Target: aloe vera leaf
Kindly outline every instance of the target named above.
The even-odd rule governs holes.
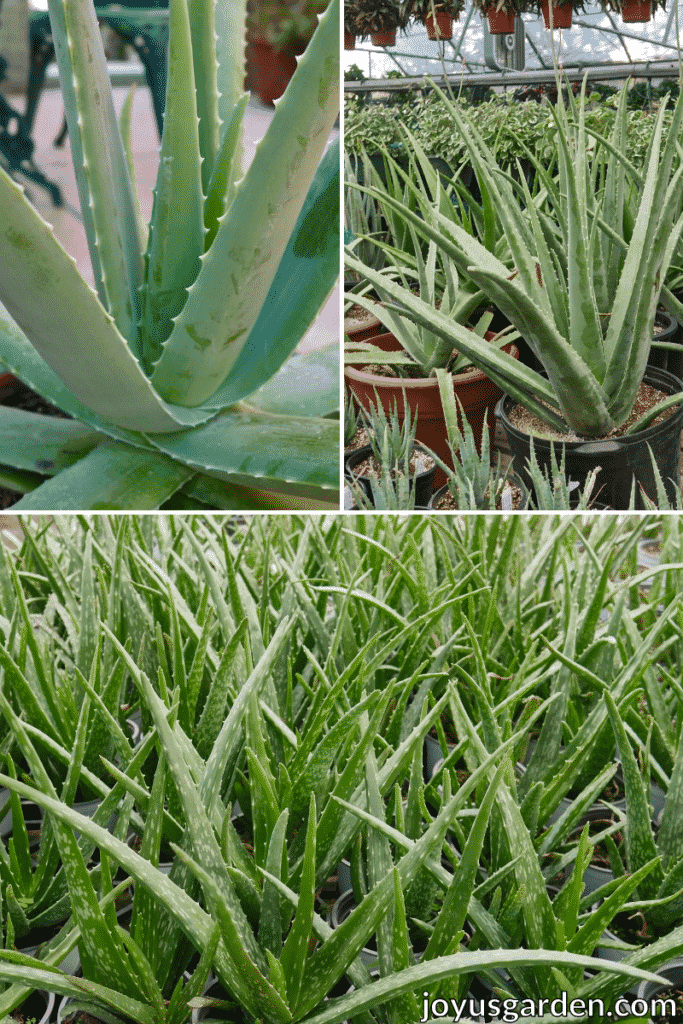
[[[150,439],[156,448],[185,464],[237,484],[285,494],[295,494],[308,498],[324,500],[339,489],[339,423],[332,420],[271,414],[241,406],[223,413],[200,428]]]
[[[642,349],[649,347],[650,338],[633,337],[632,333],[637,314],[643,306],[643,289],[650,289],[659,270],[665,245],[664,240],[653,250],[657,228],[670,217],[680,191],[680,187],[668,195],[669,175],[674,148],[683,117],[683,103],[677,102],[661,162],[659,153],[665,107],[664,103],[660,109],[654,129],[650,161],[642,188],[637,218],[622,271],[605,340],[608,371],[605,381],[606,388],[612,392],[621,387],[625,370],[643,362]],[[651,295],[644,306],[651,307]]]
[[[199,43],[199,39],[191,38],[190,17],[186,0],[171,0],[169,9],[171,58],[169,62],[163,133],[145,266],[144,284],[141,290],[140,331],[141,354],[144,365],[149,371],[159,357],[162,345],[171,332],[173,319],[180,313],[187,299],[187,290],[197,277],[204,245],[202,173],[197,102],[202,94],[201,85],[211,74],[211,65],[208,60],[200,81],[193,66],[193,42]],[[193,3],[194,17],[204,16],[207,22],[205,32],[213,36],[213,17]],[[194,53],[195,60],[204,60],[207,55]],[[200,28],[200,23],[194,25],[193,37]]]
[[[536,305],[517,284],[506,275],[502,275],[477,267],[470,267],[470,275],[481,287],[485,288],[506,315],[512,314],[516,326],[524,336],[528,336],[547,372],[554,389],[553,401],[558,403],[569,427],[579,435],[600,436],[609,432],[613,424],[606,400],[606,392],[577,351],[568,344],[540,314]],[[510,377],[519,376],[511,372]]]
[[[16,511],[39,510],[97,509],[110,511],[125,509],[156,509],[193,475],[193,470],[161,455],[138,450],[107,440],[73,466],[50,479],[14,505]]]
[[[85,973],[96,972],[101,982],[108,982],[114,987],[119,987],[123,993],[141,996],[141,991],[126,959],[119,939],[108,929],[76,840],[71,829],[60,820],[53,819],[51,823],[69,885],[73,914],[81,929],[81,958]],[[0,693],[0,704],[26,754],[30,753],[30,742],[21,722],[14,714],[4,696]],[[42,763],[33,750],[30,762],[37,783],[54,794],[54,790]],[[32,788],[30,798],[39,803],[38,790]],[[17,786],[21,785],[10,779]]]
[[[587,244],[588,236],[588,225],[586,207],[586,153],[582,103],[578,130],[576,134],[576,152],[570,152],[566,136],[559,125],[558,114],[552,109],[557,128],[558,154],[563,164],[567,193],[566,203],[568,220],[567,227],[568,289],[570,324],[570,334],[567,340],[599,382],[604,379],[606,364],[602,332],[591,270],[590,248]]]
[[[102,269],[103,304],[134,352],[137,348],[138,291],[143,271],[141,240],[138,233],[135,206],[124,149],[116,118],[101,37],[94,7],[79,0],[49,0],[48,4],[61,83],[66,83],[63,93],[82,211],[90,210],[84,221],[92,261]]]
[[[85,425],[74,421],[28,412],[5,405],[2,410],[2,429],[0,433],[0,462],[18,467],[17,469],[30,471],[30,479],[34,486],[42,480],[36,473],[51,476],[73,465],[96,446],[101,441],[101,435]]]
[[[309,943],[311,935],[316,891],[316,808],[315,793],[311,792],[310,797],[305,850],[303,858],[298,904],[290,930],[285,941],[279,961],[281,969],[286,979],[289,1006],[296,1012],[299,1005]]]
[[[206,231],[204,242],[204,251],[210,249],[218,230],[219,222],[232,200],[232,192],[235,175],[235,166],[241,159],[241,145],[244,116],[249,97],[246,92],[234,109],[225,130],[218,155],[208,187],[204,207],[204,220]]]
[[[603,696],[615,736],[622,765],[628,812],[624,838],[628,868],[631,873],[636,871],[644,864],[657,857],[658,853],[653,836],[647,797],[645,793],[642,778],[615,703],[610,693],[605,691]],[[663,879],[663,872],[661,864],[642,883],[640,888],[643,899],[654,898],[657,890]]]
[[[665,801],[664,810],[657,838],[657,844],[665,868],[670,869],[683,855],[680,831],[681,814],[683,813],[683,731],[680,737]]]
[[[318,417],[327,417],[339,409],[339,348],[335,345],[303,353],[295,352],[274,376],[247,398],[250,406],[275,414]]]
[[[229,950],[239,967],[240,987],[249,993],[249,1002],[245,1006],[258,1006],[261,1019],[286,1022],[292,1019],[292,1014],[275,986],[270,982],[253,962],[244,948],[241,935],[226,905],[224,888],[218,883],[215,873],[210,872],[180,848],[176,846],[175,851],[176,855],[196,876],[200,880],[207,901],[215,906],[215,912],[225,947]],[[239,998],[244,999],[243,993]],[[237,986],[233,986],[234,993]]]
[[[277,891],[269,881],[265,880],[263,886],[258,932],[259,943],[266,952],[270,951],[278,960],[282,951],[283,918],[280,897]],[[283,878],[287,876],[286,833],[289,814],[287,807],[281,813],[271,835],[266,862],[266,867],[270,874]]]
[[[119,119],[119,126],[123,143],[129,174],[133,203],[137,220],[139,236],[142,248],[146,249],[148,238],[148,226],[144,219],[140,203],[135,173],[135,169],[131,139],[133,105],[136,93],[137,83],[133,83],[124,102]]]
[[[160,947],[158,940],[160,917],[166,915],[158,906],[153,896],[142,886],[137,886],[134,891],[130,932],[151,964],[158,963]],[[139,856],[146,857],[154,867],[158,867],[160,843],[162,835],[164,802],[166,786],[166,761],[163,755],[159,758],[153,780]]]
[[[176,919],[201,948],[210,940],[213,930],[213,923],[210,918],[187,893],[119,840],[88,819],[43,793],[10,779],[10,787],[45,807],[55,816],[89,836],[118,862],[138,881],[145,885],[171,912]],[[244,985],[240,973],[226,954],[224,946],[219,948],[216,959],[218,971],[248,1008],[254,1006],[254,1012],[258,1012],[253,1001],[253,994],[248,986]],[[0,784],[8,777],[0,776]],[[288,1017],[284,1014],[281,1019],[285,1021]]]
[[[332,1006],[307,1018],[307,1024],[338,1024],[342,1021],[356,1017],[360,1011],[370,1009],[407,992],[422,992],[425,986],[440,981],[447,981],[457,974],[465,973],[469,974],[484,970],[491,965],[491,950],[458,953],[414,966],[385,978],[380,978],[372,984],[336,1000]],[[655,980],[658,976],[631,966],[623,962],[605,961],[570,953],[547,950],[515,950],[501,949],[496,951],[495,964],[502,969],[524,966],[532,967],[539,976],[544,968],[573,966],[581,970],[597,969],[607,974],[630,975]]]
[[[159,398],[113,320],[78,271],[74,262],[56,239],[51,229],[28,203],[19,187],[0,168],[0,260],[3,266],[0,299],[20,330],[24,324],[30,333],[30,342],[73,394],[104,420],[137,430],[167,431],[206,420],[212,414],[187,409],[172,413]],[[3,362],[7,345],[10,356],[12,340],[20,341],[11,326],[5,327],[6,318],[2,315]],[[63,301],[66,293],[70,302]]]
[[[206,195],[217,156],[219,141],[219,118],[218,109],[219,99],[217,78],[216,31],[216,9],[225,6],[213,0],[187,0],[183,5],[184,10],[189,13],[188,27],[191,32],[191,56],[194,67],[194,80],[196,91],[196,115],[198,119],[198,151],[201,155],[201,188]],[[239,49],[243,34],[239,33],[233,37],[235,50]],[[190,78],[185,70],[185,77]]]
[[[422,959],[428,961],[444,954],[455,932],[460,931],[466,919],[482,849],[498,787],[501,783],[505,764],[501,762],[487,789],[470,832],[458,866],[453,875],[453,879],[447,892],[433,931]]]
[[[236,190],[232,204],[221,224],[211,249],[202,258],[202,267],[153,372],[152,381],[160,396],[177,400],[178,404],[194,406],[211,397],[222,384],[243,347],[269,291],[321,157],[338,110],[338,34],[339,4],[333,0],[322,18],[286,92],[280,100],[267,135],[260,141],[251,165]]]
[[[141,1024],[156,1024],[158,1017],[152,1007],[141,1001],[130,997],[116,987],[112,988],[84,979],[65,974],[56,968],[10,950],[1,950],[0,955],[0,977],[9,982],[18,983],[24,982],[28,990],[41,989],[76,998],[88,996],[96,1000],[101,1005],[126,1013]]]

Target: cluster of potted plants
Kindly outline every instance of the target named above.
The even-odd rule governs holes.
[[[624,517],[583,522],[578,517],[358,517],[350,529],[347,517],[69,517],[23,520],[23,542],[0,550],[2,787],[0,1013],[53,1020],[56,995],[60,1020],[181,1024],[207,1016],[239,1024],[352,1021],[414,1023],[438,1000],[555,999],[561,986],[572,999],[602,998],[609,1009],[642,982],[666,986],[669,961],[683,953],[681,777],[680,619],[683,537],[677,517]],[[599,844],[606,844],[612,871],[597,891],[584,890],[586,872]],[[593,835],[583,819],[596,802],[606,825]],[[425,754],[435,744],[442,759],[435,771]],[[645,540],[650,568],[638,569]],[[653,826],[654,799],[662,814]]]
[[[559,96],[557,106],[547,108],[556,130],[557,168],[551,173],[530,150],[527,156],[535,176],[530,188],[524,173],[511,176],[479,134],[474,117],[442,93],[441,97],[477,182],[480,200],[459,179],[465,166],[437,170],[407,126],[402,128],[407,168],[384,151],[385,173],[350,186],[374,199],[385,220],[390,239],[374,238],[374,245],[385,253],[385,267],[370,267],[358,259],[354,239],[346,245],[347,266],[374,292],[374,301],[360,290],[353,300],[372,310],[392,335],[347,346],[346,363],[396,366],[392,387],[410,403],[414,376],[437,394],[436,367],[451,371],[469,363],[507,394],[498,411],[527,487],[532,441],[539,464],[549,470],[553,456],[558,464],[564,459],[568,477],[582,484],[593,470],[600,467],[596,483],[602,501],[612,508],[628,508],[635,488],[636,503],[656,498],[661,477],[671,502],[676,501],[683,386],[674,375],[648,364],[659,301],[675,314],[683,309],[677,299],[683,181],[675,155],[675,140],[683,114],[680,99],[674,105],[670,130],[664,134],[665,101],[654,121],[645,163],[640,167],[627,158],[627,90],[621,92],[612,130],[607,137],[585,126],[586,84],[578,98]],[[491,302],[517,333],[488,336],[471,313]],[[362,402],[363,372],[348,366],[346,381]],[[522,363],[507,342],[522,338],[533,357]],[[374,376],[371,387],[382,387]]]
[[[458,20],[465,7],[465,0],[383,0],[379,3],[368,0],[345,0],[344,28],[345,32],[345,49],[354,49],[356,38],[363,40],[369,38],[374,45],[391,46],[395,44],[397,30],[406,28],[411,20],[425,25],[429,40],[446,40],[452,37],[453,22]],[[583,12],[586,0],[486,0],[473,0],[474,7],[486,18],[489,30],[493,34],[506,34],[514,32],[515,19],[526,13],[542,14],[546,29],[571,29],[573,12]],[[600,0],[605,10],[617,12],[625,23],[649,22],[659,2],[663,8],[665,0]]]

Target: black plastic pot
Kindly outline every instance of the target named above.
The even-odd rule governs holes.
[[[649,365],[664,369],[678,376],[683,368],[683,350],[677,351],[658,347],[659,343],[676,344],[680,347],[682,330],[676,319],[664,310],[656,310],[655,321],[659,332],[653,335],[653,344],[648,359]]]
[[[534,438],[534,451],[539,465],[546,473],[550,473],[552,448],[559,465],[565,448],[565,471],[569,480],[577,481],[582,488],[590,471],[600,466],[594,492],[613,509],[628,509],[634,476],[636,481],[636,508],[644,508],[640,487],[655,501],[656,487],[650,456],[651,449],[670,501],[674,502],[678,480],[680,435],[683,424],[683,401],[665,421],[631,435],[613,439],[567,442],[552,441],[544,438]],[[504,394],[496,410],[503,424],[515,462],[516,470],[533,493],[532,483],[525,466],[531,455],[531,436],[520,431],[510,422],[509,414],[516,401],[510,396]],[[649,366],[644,376],[644,382],[670,395],[683,391],[683,383],[668,371]]]
[[[352,890],[348,890],[342,894],[332,907],[328,917],[328,923],[331,928],[335,929],[341,925],[350,915],[355,908],[356,904],[354,894]],[[368,946],[361,950],[359,955],[365,966],[376,963],[377,959],[377,954],[376,950]],[[372,937],[369,941],[374,944],[374,940]]]
[[[358,475],[354,472],[355,467],[371,454],[372,448],[368,445],[353,452],[346,461],[345,468],[345,476],[362,488],[370,501],[372,501],[372,491],[370,478]],[[436,464],[430,469],[417,474],[411,478],[410,486],[415,488],[415,506],[427,506],[433,490]],[[429,456],[428,450],[416,442],[413,450]]]

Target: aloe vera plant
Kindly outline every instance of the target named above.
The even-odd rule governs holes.
[[[338,0],[325,12],[246,174],[242,165],[242,125],[247,96],[243,93],[246,4],[196,0],[172,0],[169,9],[171,38],[165,120],[151,222],[147,228],[140,218],[129,146],[130,111],[118,129],[93,0],[50,0],[49,7],[84,223],[95,280],[94,292],[7,173],[0,171],[0,258],[5,269],[0,288],[0,357],[7,368],[74,419],[71,423],[3,409],[0,462],[15,468],[15,486],[33,492],[16,505],[18,509],[156,508],[180,490],[179,502],[233,509],[246,501],[232,488],[235,483],[322,500],[337,488],[338,424],[325,418],[338,408],[336,357],[330,354],[289,357],[330,291],[338,273],[338,146],[324,152],[338,109]]]
[[[552,111],[558,143],[558,182],[539,168],[550,204],[544,208],[522,180],[516,185],[502,172],[471,120],[446,97],[442,97],[476,172],[484,200],[484,233],[480,240],[464,229],[451,214],[443,187],[426,160],[419,161],[429,192],[414,181],[411,189],[419,210],[374,186],[365,190],[391,208],[424,239],[436,243],[457,268],[490,296],[526,340],[547,371],[548,378],[486,345],[396,282],[366,267],[363,272],[371,283],[383,287],[392,309],[452,344],[525,407],[554,429],[589,438],[603,437],[629,417],[645,370],[659,292],[683,231],[683,219],[678,213],[683,186],[683,169],[675,165],[676,139],[683,117],[683,102],[675,103],[670,133],[663,139],[664,103],[655,124],[634,225],[627,241],[617,217],[624,212],[624,158],[615,142],[605,187],[596,195],[596,176],[604,161],[590,165],[591,144],[585,126],[585,86],[578,109],[570,119],[561,99]],[[627,432],[644,428],[662,409],[681,402],[676,394],[637,419]],[[492,252],[500,226],[507,242],[507,252]],[[616,119],[614,133],[622,131],[623,116]]]

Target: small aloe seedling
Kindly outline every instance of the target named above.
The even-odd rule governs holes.
[[[409,475],[409,462],[414,448],[417,425],[417,418],[411,420],[410,409],[406,406],[403,423],[400,422],[397,408],[395,403],[388,417],[378,399],[376,405],[371,404],[370,412],[364,412],[363,418],[370,434],[369,441],[373,454],[380,465],[387,467],[391,474],[403,473],[407,478]]]
[[[344,443],[345,447],[349,446],[358,430],[360,420],[360,416],[354,403],[352,393],[347,389],[345,393],[344,418]]]
[[[570,508],[580,511],[588,509],[594,499],[593,491],[600,467],[596,467],[588,475],[583,487],[565,477],[565,455],[564,448],[558,465],[554,447],[550,451],[551,461],[549,472],[540,466],[537,459],[532,437],[531,444],[531,457],[527,462],[526,469],[532,484],[534,506],[540,511],[566,510]]]
[[[322,357],[296,357],[295,365],[281,369],[329,293],[338,275],[338,149],[325,149],[338,110],[339,0],[330,1],[246,173],[242,166],[246,0],[169,0],[170,43],[164,127],[151,223],[145,226],[140,216],[129,142],[131,98],[118,127],[93,0],[48,0],[82,213],[95,282],[93,291],[17,185],[0,169],[0,357],[7,368],[80,424],[4,410],[0,425],[0,462],[22,471],[23,490],[36,489],[17,509],[156,508],[176,492],[222,508],[235,507],[231,484],[240,483],[321,498],[337,487],[338,426],[324,417],[338,408],[336,366],[325,367],[330,386],[302,404],[302,376],[310,362],[319,377]],[[277,388],[266,385],[278,372]]]
[[[477,448],[473,431],[455,397],[450,376],[440,368],[436,373],[439,384],[453,466],[449,466],[433,453],[434,459],[447,476],[447,485],[458,509],[492,510],[499,507],[507,476],[501,468],[500,454],[496,467],[491,466],[489,433],[485,416],[480,452]],[[458,425],[458,408],[463,426],[462,432]]]

